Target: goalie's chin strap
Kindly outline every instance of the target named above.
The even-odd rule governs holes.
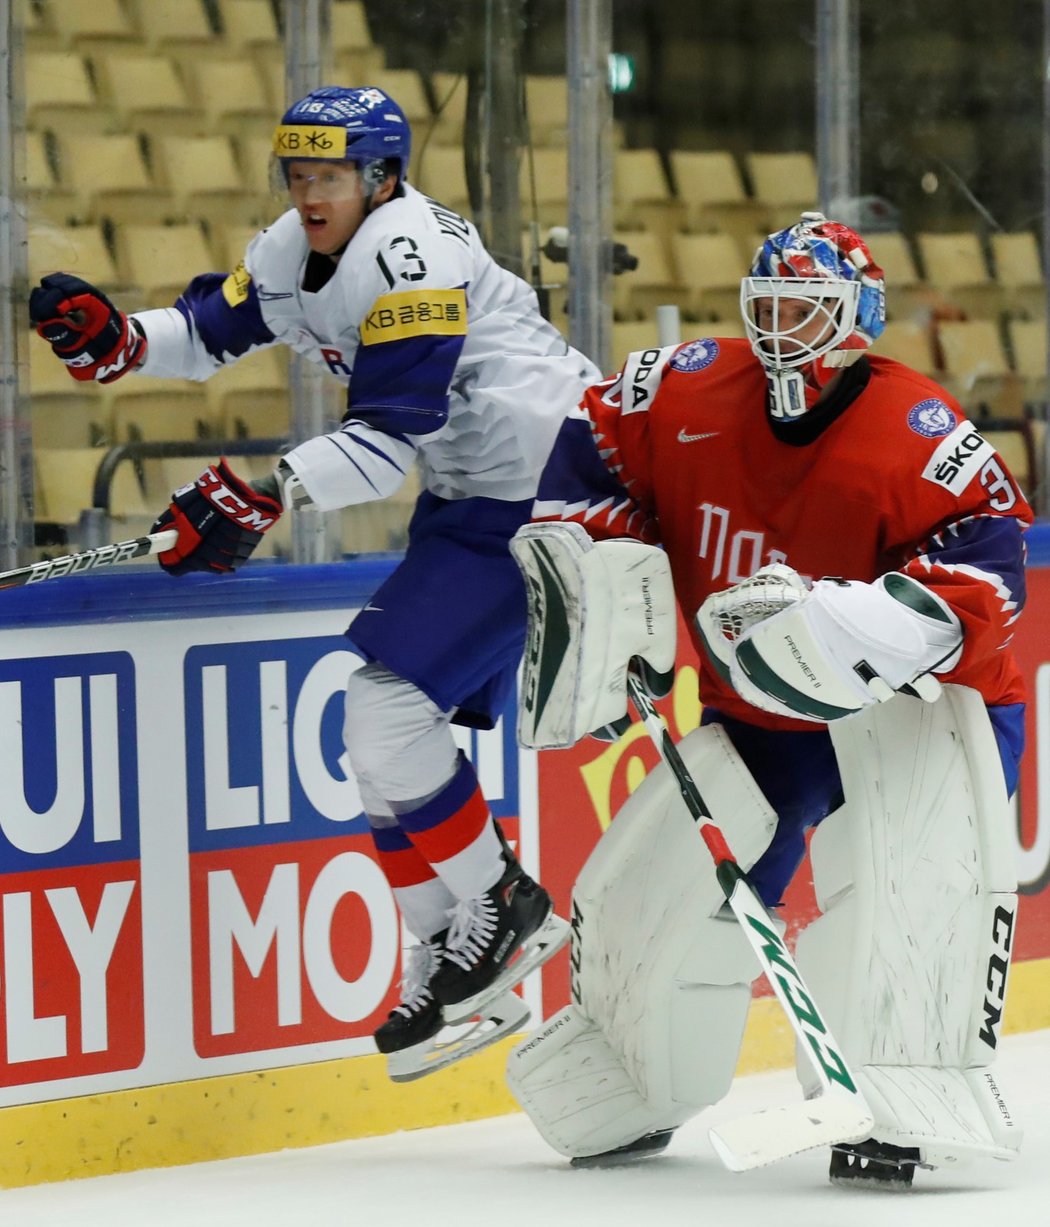
[[[866,355],[862,354],[851,366],[830,373],[838,376],[837,382],[818,392],[814,390],[814,404],[808,407],[799,415],[789,417],[777,416],[774,410],[774,396],[772,375],[770,379],[770,397],[767,403],[767,420],[776,440],[792,446],[807,446],[813,442],[860,396],[870,382],[871,366]]]

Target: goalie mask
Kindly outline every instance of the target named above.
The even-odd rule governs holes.
[[[407,178],[412,133],[406,117],[396,102],[382,90],[376,87],[354,88],[326,86],[312,91],[287,109],[273,135],[274,177],[278,189],[287,188],[289,181],[289,167],[292,162],[317,162],[320,173],[325,164],[350,162],[358,167],[367,198],[395,169],[400,181]]]
[[[852,364],[881,333],[885,322],[885,291],[883,273],[858,233],[815,212],[806,212],[796,224],[767,238],[757,251],[749,275],[742,280],[741,308],[751,348],[767,371],[774,417],[783,420],[801,417],[814,404],[822,389],[837,371]]]

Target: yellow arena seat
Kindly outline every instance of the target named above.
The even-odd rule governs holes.
[[[141,290],[150,306],[170,306],[193,277],[200,273],[212,271],[229,271],[218,268],[200,227],[192,222],[168,226],[152,225],[123,225],[116,230],[116,247],[118,266],[125,281]]]
[[[248,224],[223,223],[211,225],[211,243],[217,257],[217,267],[223,271],[232,271],[243,260],[248,244],[259,232],[259,226]]]
[[[410,181],[421,191],[455,211],[471,217],[471,209],[462,148],[430,144],[414,160]]]
[[[111,422],[114,440],[119,443],[141,441],[185,441],[216,435],[209,417],[210,410],[203,384],[189,380],[157,378],[132,374],[102,387],[102,398]]]
[[[58,163],[64,180],[75,194],[78,220],[97,222],[104,218],[113,221],[159,222],[171,213],[171,200],[163,185],[156,182],[148,167],[138,137],[128,133],[121,134],[62,136],[57,139]]]
[[[611,342],[612,346],[611,361],[614,369],[618,369],[624,362],[629,353],[659,346],[657,323],[654,318],[633,321],[615,321],[612,326]]]
[[[289,432],[291,410],[288,389],[288,352],[282,345],[251,352],[219,371],[204,383],[203,390],[209,404],[209,416],[222,438],[286,436]]]
[[[236,159],[232,138],[224,135],[205,136],[161,136],[152,141],[154,161],[171,195],[170,216],[190,220],[235,222],[261,224],[268,221],[268,202],[245,183]]]
[[[647,231],[615,231],[613,241],[625,244],[638,263],[638,268],[613,277],[613,299],[615,315],[622,320],[638,319],[650,316],[658,305],[684,305],[689,292],[677,279],[663,245],[657,236]]]
[[[67,51],[28,51],[25,64],[25,123],[29,130],[54,129],[70,133],[103,132],[114,130],[116,123],[112,110],[100,100],[84,59],[80,54]]]
[[[136,16],[147,46],[154,50],[189,49],[195,52],[203,48],[213,47],[216,41],[216,34],[209,20],[206,7],[201,0],[132,0]]]
[[[995,417],[1020,417],[1024,410],[1019,382],[1010,370],[1000,336],[998,322],[988,319],[958,321],[940,321],[937,331],[943,360],[944,382],[971,414],[989,413]]]
[[[760,208],[747,194],[737,161],[729,150],[710,150],[706,151],[674,150],[669,156],[677,194],[684,211],[685,224],[688,229],[704,231],[715,229],[727,231],[739,240],[760,228],[762,217]]]
[[[48,148],[49,138],[42,132],[29,131],[25,133],[26,149],[25,167],[26,173],[26,200],[30,221],[47,221],[59,225],[67,225],[76,219],[78,211],[76,197],[67,185],[56,178]]]
[[[565,76],[528,75],[525,82],[526,111],[531,142],[536,146],[565,146],[568,138],[568,84]]]
[[[218,11],[224,37],[230,50],[237,52],[274,51],[283,58],[280,33],[270,0],[219,0]]]
[[[1030,320],[1012,319],[1008,322],[1008,333],[1013,359],[1013,369],[1021,380],[1025,401],[1045,406],[1048,396],[1048,380],[1047,376],[1048,350],[1047,323],[1045,319]]]
[[[373,47],[374,43],[368,23],[364,5],[361,0],[333,0],[331,7],[330,31],[333,49],[337,52],[365,50]]]
[[[169,56],[162,54],[136,54],[98,56],[95,61],[99,76],[100,88],[116,113],[122,129],[160,135],[202,133],[206,125],[203,110],[190,96],[182,72]]]
[[[263,77],[253,60],[246,57],[220,59],[200,58],[187,69],[192,80],[193,96],[204,111],[209,132],[233,135],[257,135],[269,138],[275,123],[275,102],[271,100]]]
[[[930,286],[959,308],[971,315],[993,316],[998,311],[1001,300],[999,289],[990,274],[978,235],[970,230],[943,233],[921,232],[915,237],[924,268],[925,278]]]
[[[616,149],[613,160],[613,196],[615,225],[619,228],[640,228],[649,229],[666,236],[679,227],[683,219],[683,209],[673,197],[658,151],[652,148]]]
[[[751,181],[753,198],[761,207],[766,226],[770,231],[794,223],[802,212],[818,208],[818,186],[815,162],[812,154],[804,151],[791,152],[749,152],[745,157],[746,168]]]
[[[101,230],[98,225],[60,226],[39,222],[28,227],[28,261],[30,283],[35,284],[44,274],[60,271],[76,275],[107,291],[113,290],[123,284]]]
[[[441,145],[461,146],[463,140],[468,88],[466,75],[462,73],[434,72],[430,78],[435,104],[435,113],[430,138],[432,142]]]
[[[519,166],[519,192],[523,221],[535,221],[544,226],[566,224],[568,215],[568,158],[566,148],[536,148],[523,151]]]
[[[38,447],[34,450],[36,518],[74,528],[78,522],[81,512],[91,507],[97,470],[106,451],[100,448]],[[123,463],[117,467],[110,489],[110,513],[116,522],[116,535],[123,537],[147,532],[155,514],[147,504],[132,463]]]
[[[74,380],[46,342],[33,331],[27,334],[24,343],[29,365],[30,416],[34,447],[90,447],[112,443],[112,429],[107,408],[102,401],[100,385],[92,381],[83,382]]]
[[[90,53],[105,49],[120,49],[142,44],[142,33],[120,0],[93,0],[89,2],[72,4],[59,0],[43,0],[42,8],[61,41],[73,50]]]
[[[1047,291],[1041,255],[1035,234],[1029,230],[1009,233],[992,233],[990,241],[996,281],[1000,289],[1002,306],[1008,313],[1045,316]]]
[[[672,249],[678,281],[686,288],[685,308],[693,318],[706,320],[740,317],[740,281],[747,271],[748,264],[740,245],[728,232],[694,234],[680,233],[672,236]]]
[[[929,324],[923,321],[903,319],[887,321],[882,335],[875,341],[872,352],[899,361],[919,372],[933,378],[939,378]]]
[[[908,238],[898,230],[865,236],[873,257],[885,274],[888,319],[901,321],[910,319],[920,314],[928,314],[931,301],[931,289],[921,276]]]

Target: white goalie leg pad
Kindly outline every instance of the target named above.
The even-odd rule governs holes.
[[[935,704],[902,695],[830,726],[847,804],[816,829],[810,850],[818,905],[824,914],[800,935],[795,955],[799,966],[818,999],[875,1114],[877,1140],[920,1149],[922,1161],[936,1167],[982,1156],[1014,1158],[1022,1136],[991,1070],[999,1037],[1016,908],[1016,882],[1007,799],[996,741],[981,696],[969,688],[949,685]],[[817,1092],[808,1063],[799,1059],[797,1072],[808,1095]]]
[[[670,674],[674,666],[676,643],[676,606],[668,559],[661,549],[625,538],[594,543],[582,526],[574,523],[545,523],[523,526],[511,541],[511,550],[522,571],[527,590],[529,619],[517,733],[520,744],[532,748],[558,748],[572,745],[591,732],[624,716],[627,711],[627,670],[633,658],[640,657],[656,674]]]
[[[508,1065],[509,1087],[549,1145],[571,1157],[599,1154],[658,1129],[675,1127],[725,1095],[734,1073],[758,964],[734,916],[721,910],[726,899],[715,877],[713,862],[666,766],[653,770],[619,812],[589,858],[574,888],[571,966],[574,1005],[545,1022],[512,1052]],[[678,748],[742,867],[751,867],[771,840],[776,818],[721,727],[711,725],[687,735]]]

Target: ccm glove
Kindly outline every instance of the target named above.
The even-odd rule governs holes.
[[[114,306],[102,292],[80,278],[64,273],[54,273],[43,278],[39,286],[31,291],[29,303],[30,318],[40,336],[50,343],[54,352],[66,365],[71,376],[80,381],[113,382],[135,368],[145,357],[147,345],[146,339],[124,313]]]
[[[255,488],[237,477],[222,459],[206,469],[196,481],[174,492],[170,507],[157,518],[151,532],[176,529],[178,538],[173,548],[157,555],[164,571],[177,576],[191,571],[232,572],[248,558],[261,540],[264,533],[276,523],[283,511],[280,500]]]

